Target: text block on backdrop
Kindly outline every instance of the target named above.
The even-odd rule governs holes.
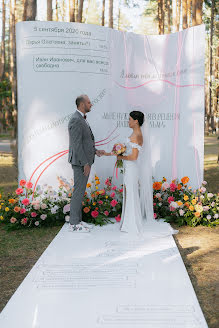
[[[153,174],[156,179],[160,179],[164,176],[168,179],[189,175],[192,186],[197,187],[203,179],[204,133],[204,50],[205,36],[204,25],[193,27],[180,32],[166,35],[148,36],[114,30],[105,27],[75,23],[45,22],[21,22],[16,25],[18,86],[18,126],[19,178],[29,179],[38,165],[50,157],[38,170],[33,177],[34,183],[41,172],[52,160],[61,155],[52,156],[68,149],[68,133],[67,126],[71,115],[75,110],[75,98],[81,94],[88,94],[93,104],[92,110],[87,119],[93,130],[97,142],[110,136],[108,145],[99,145],[99,149],[111,150],[115,142],[122,141],[131,134],[128,124],[128,113],[136,109],[144,112],[150,124]],[[53,162],[40,178],[39,184],[47,183],[55,187],[58,185],[57,176],[62,176],[70,180],[72,176],[72,169],[67,160],[66,154]],[[104,178],[112,176],[115,158],[96,158],[92,172]]]

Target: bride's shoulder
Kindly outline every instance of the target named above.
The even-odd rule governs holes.
[[[140,146],[144,145],[143,144],[143,139],[142,135],[138,134],[140,135],[132,135],[130,138],[130,142],[135,143],[133,144],[138,144]]]

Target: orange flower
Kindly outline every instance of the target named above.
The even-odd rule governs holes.
[[[91,210],[87,207],[86,207],[82,210],[86,213],[87,213]]]
[[[98,207],[96,207],[95,210],[98,210]]]
[[[167,181],[165,177],[163,177],[163,181],[166,182]]]
[[[190,205],[189,208],[191,211],[194,211],[194,206]]]
[[[84,195],[85,197],[87,194],[87,192],[85,192]]]
[[[99,180],[99,177],[97,176],[95,176],[95,180]]]
[[[99,195],[99,192],[97,190],[96,195]]]
[[[182,187],[182,185],[180,184],[178,184],[177,188],[179,191]]]
[[[12,198],[13,199],[10,199],[8,200],[10,204],[12,204],[16,203],[16,200]]]
[[[73,195],[70,193],[69,192],[68,197],[71,197]]]
[[[197,201],[195,200],[197,199],[193,199],[192,202],[193,205],[195,205]]]
[[[89,188],[91,187],[91,183],[88,183],[86,187]]]
[[[94,198],[96,196],[93,194],[91,194],[91,197]]]
[[[88,202],[91,200],[88,198],[87,201]]]
[[[18,213],[20,211],[20,207],[16,206],[15,205],[14,211]]]
[[[199,217],[200,215],[199,211],[198,213],[197,211],[195,214],[196,217]]]
[[[187,201],[184,205],[188,208],[189,208],[189,203]]]
[[[97,185],[101,184],[100,183],[100,181],[98,180],[94,183]]]
[[[182,178],[181,181],[183,184],[187,184],[189,182],[189,178],[186,176]]]
[[[158,190],[160,190],[162,186],[162,183],[160,182],[154,182],[153,185],[153,189]]]

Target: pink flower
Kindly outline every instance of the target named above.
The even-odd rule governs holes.
[[[11,216],[10,222],[12,223],[14,223],[18,220],[16,218],[12,217]]]
[[[20,179],[19,185],[23,187],[26,185],[26,182],[23,178],[21,181]]]
[[[170,186],[170,191],[174,192],[177,188],[177,187],[175,183],[171,183]]]
[[[39,221],[36,221],[35,224],[37,227],[39,225]]]
[[[173,200],[174,202],[174,197],[173,196],[169,196],[171,197],[168,197],[168,201],[169,205]]]
[[[31,189],[33,185],[31,182],[27,182],[26,185],[26,187],[27,189]]]
[[[165,181],[162,185],[162,190],[164,191],[170,187],[170,185],[166,182]]]
[[[95,218],[99,215],[99,212],[95,210],[91,212],[92,217]]]
[[[153,203],[153,206],[156,206],[156,203]]]
[[[26,211],[26,209],[25,208],[21,208],[20,213],[20,214],[24,214]]]
[[[102,202],[101,200],[97,202],[101,205],[103,204],[103,201]]]
[[[112,192],[110,195],[111,198],[115,197],[115,192]]]
[[[115,150],[116,148],[116,151],[122,150],[120,149],[122,148],[121,145],[116,145]]]
[[[70,204],[66,204],[63,209],[63,213],[65,214],[70,211]]]
[[[123,193],[121,192],[123,192],[123,188],[122,188],[118,190],[120,191],[119,192]]]
[[[175,207],[171,206],[170,207],[170,211],[175,211],[177,209]]]
[[[114,199],[113,199],[110,204],[111,204],[112,207],[115,207],[116,206],[118,202]]]
[[[105,181],[105,185],[111,186],[111,183],[108,177]]]
[[[31,203],[30,202],[28,198],[26,198],[22,200],[22,204],[25,206],[27,206]]]
[[[31,212],[31,217],[36,217],[37,215],[37,213],[35,212]]]
[[[116,216],[115,219],[117,222],[120,222],[121,220],[120,214]]]
[[[24,218],[21,220],[21,224],[25,225],[27,222],[28,218]]]
[[[111,188],[113,189],[111,190],[116,190],[118,188],[115,186]]]
[[[155,212],[154,214],[154,219],[158,218],[157,217],[157,214]]]
[[[23,193],[23,189],[21,188],[17,188],[16,190],[16,194],[19,195]]]
[[[109,212],[108,211],[104,211],[104,215],[107,216],[109,215]]]
[[[43,214],[39,217],[43,220],[45,220],[47,217],[47,215],[45,214]]]

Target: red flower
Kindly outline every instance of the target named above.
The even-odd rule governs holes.
[[[115,217],[115,218],[117,222],[120,222],[121,220],[120,214]]]
[[[101,200],[97,202],[101,205],[103,204],[103,201],[102,202]]]
[[[174,202],[174,197],[173,196],[169,196],[171,197],[168,197],[168,201],[169,205],[173,200]]]
[[[111,204],[112,207],[114,207],[119,203],[114,199],[113,199],[110,204]]]
[[[111,183],[108,177],[105,181],[105,185],[111,186]]]
[[[115,197],[115,192],[112,192],[110,195],[111,198]]]
[[[21,188],[17,188],[16,190],[16,194],[19,195],[23,193],[23,189]]]
[[[175,183],[171,183],[170,186],[170,191],[174,192],[177,188],[177,187]]]
[[[25,206],[29,205],[30,202],[28,198],[26,198],[22,200],[22,204]]]
[[[29,189],[31,189],[33,185],[32,182],[27,182],[26,184],[26,188]]]
[[[36,212],[32,212],[31,215],[31,217],[36,217],[37,215],[37,213]]]
[[[23,179],[21,179],[19,183],[20,185],[20,186],[24,187],[26,185],[26,181]]]
[[[113,189],[111,190],[116,190],[118,188],[115,186],[111,188]]]
[[[23,208],[20,210],[20,214],[23,214],[27,211],[25,210],[27,209]]]
[[[95,218],[99,215],[99,212],[95,210],[91,212],[92,217]]]
[[[157,217],[157,214],[155,212],[154,214],[154,219],[158,218]]]
[[[109,215],[109,212],[108,211],[104,211],[104,215],[107,216]]]
[[[120,191],[119,192],[123,193],[121,192],[123,192],[123,188],[122,188],[118,190]]]

